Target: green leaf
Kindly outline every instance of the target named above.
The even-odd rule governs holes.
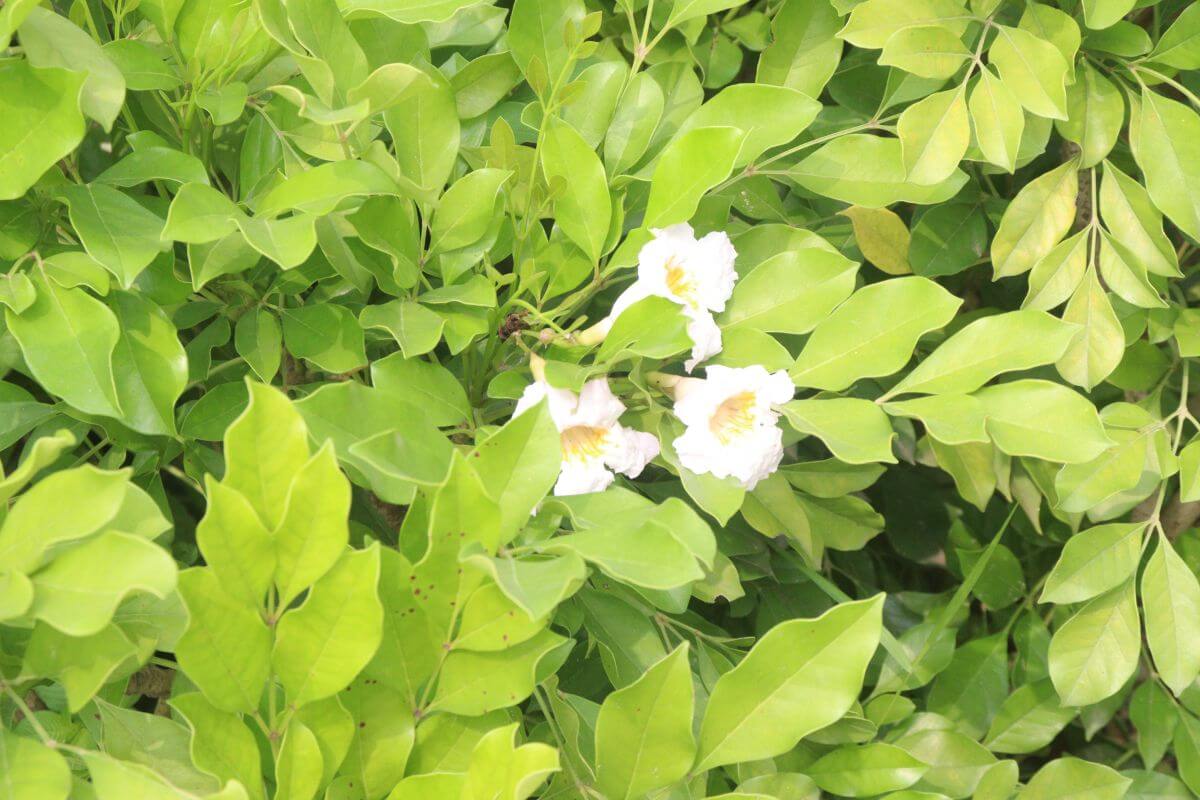
[[[595,262],[599,259],[607,238],[611,214],[611,205],[604,168],[594,151],[572,126],[552,118],[547,124],[540,146],[541,163],[548,181],[561,181],[564,187],[555,199],[556,225]]]
[[[104,44],[102,48],[105,55],[113,62],[123,75],[127,89],[134,91],[163,90],[171,90],[179,87],[183,83],[173,65],[166,62],[158,49],[146,42],[136,39],[116,39]]]
[[[937,438],[944,433],[927,423],[930,437],[930,446],[937,465],[950,474],[960,495],[981,510],[985,509],[997,486],[996,453],[991,444],[968,441],[961,443],[947,443],[944,438]]]
[[[1089,237],[1086,229],[1069,237],[1056,245],[1032,267],[1028,281],[1028,291],[1022,307],[1046,311],[1057,307],[1073,296],[1083,280],[1087,271],[1089,250]]]
[[[1072,160],[1042,175],[1025,185],[1006,208],[991,246],[991,256],[996,278],[1018,275],[1028,271],[1041,259],[1048,254],[1067,232],[1075,218],[1078,187],[1078,174],[1077,161]]]
[[[183,800],[190,796],[167,782],[152,769],[138,764],[121,761],[99,752],[87,752],[81,756],[91,778],[91,790],[99,800],[116,800],[122,797],[138,797],[150,800]]]
[[[79,105],[83,113],[100,123],[106,131],[110,130],[125,101],[126,81],[121,72],[98,43],[70,20],[51,11],[39,7],[31,10],[20,28],[21,47],[30,64],[41,69],[50,68],[61,68],[86,75],[79,96]]]
[[[982,736],[1004,700],[1008,690],[1007,636],[997,634],[986,637],[972,639],[956,649],[950,664],[933,679],[928,701],[928,709],[955,721],[964,732],[976,737]]]
[[[930,277],[960,273],[978,263],[987,245],[987,225],[980,207],[975,203],[952,202],[948,204],[928,208],[917,218],[912,228],[908,257],[912,270],[919,275]]]
[[[587,10],[581,0],[516,0],[508,27],[508,43],[514,59],[527,77],[531,72],[531,63],[536,59],[544,75],[552,82],[558,81],[571,55],[564,31],[569,26],[578,32]]]
[[[791,376],[798,386],[834,390],[845,389],[860,378],[887,375],[899,370],[909,359],[917,340],[925,333],[948,324],[961,301],[932,281],[916,276],[898,278],[871,285],[857,291],[828,317],[817,325],[790,371]]]
[[[277,184],[262,197],[255,210],[259,216],[272,217],[289,210],[321,215],[330,213],[344,200],[351,197],[400,194],[397,182],[379,167],[370,162],[358,160],[345,160],[323,164],[297,173]]]
[[[829,752],[810,765],[805,771],[823,790],[842,796],[859,797],[882,794],[906,788],[916,783],[927,770],[927,765],[897,746],[880,742],[861,746],[845,746]]]
[[[532,619],[544,619],[567,597],[577,591],[587,577],[587,568],[582,559],[574,554],[545,559],[511,558],[490,558],[477,547],[463,550],[462,560],[484,571],[492,577],[506,597],[519,607]]]
[[[350,445],[347,454],[368,465],[379,473],[396,480],[425,485],[438,485],[444,482],[449,471],[454,450],[449,441],[415,410],[402,429],[385,431]]]
[[[1148,769],[1152,769],[1163,757],[1170,745],[1175,729],[1179,723],[1179,718],[1174,709],[1173,700],[1161,684],[1147,680],[1135,689],[1129,702],[1129,717],[1137,732],[1137,744],[1140,757]]]
[[[95,703],[102,726],[103,735],[100,742],[105,752],[117,758],[146,765],[180,788],[200,792],[211,792],[217,788],[217,783],[212,777],[201,772],[192,763],[190,753],[190,732],[187,726],[170,718],[115,706],[98,698]]]
[[[1108,28],[1117,23],[1132,10],[1135,4],[1135,0],[1083,0],[1083,8],[1085,23],[1089,28],[1098,29]]]
[[[346,686],[367,664],[380,642],[383,612],[377,593],[380,563],[378,545],[373,545],[366,550],[345,552],[333,567],[313,585],[305,601],[297,608],[285,614],[278,624],[271,660],[272,666],[290,702],[298,707],[331,696]]]
[[[1121,171],[1110,162],[1106,160],[1103,165],[1103,178],[1100,189],[1100,214],[1109,230],[1120,231],[1120,242],[1150,273],[1167,277],[1179,276],[1178,262],[1174,247],[1162,230],[1162,215],[1154,205],[1147,190],[1138,182]]]
[[[284,733],[275,765],[276,798],[311,798],[315,796],[323,781],[323,758],[318,739],[304,723],[297,719],[291,719]]]
[[[981,67],[979,79],[972,90],[968,102],[968,107],[976,141],[982,154],[986,160],[1010,172],[1015,170],[1019,154],[1019,147],[1025,127],[1024,114],[1017,99],[1007,85],[995,76],[989,67]]]
[[[529,515],[554,484],[557,478],[561,462],[559,435],[545,402],[512,420],[478,446],[473,453],[473,465],[487,492],[500,504],[500,540],[505,543],[527,520]]]
[[[276,263],[283,269],[290,269],[301,264],[309,257],[318,241],[318,235],[315,225],[318,218],[305,214],[297,214],[283,219],[273,220],[260,217],[237,216],[235,222],[245,240],[252,248]]]
[[[900,140],[864,134],[841,135],[825,144],[788,170],[788,176],[809,191],[854,205],[876,208],[902,201],[923,204],[941,203],[956,195],[966,182],[966,174],[957,169],[944,181],[928,186],[919,186],[908,181]]]
[[[40,471],[54,463],[65,452],[77,443],[75,436],[66,430],[58,430],[51,434],[38,438],[16,468],[9,473],[0,478],[0,502],[6,503],[13,496],[24,488]]]
[[[1084,397],[1061,385],[1042,380],[1026,379],[983,388],[975,394],[984,405],[987,416],[987,429],[997,447],[1011,455],[1031,456],[1061,463],[1080,463],[1096,457],[1112,443],[1105,432],[1095,409]]]
[[[239,318],[235,327],[235,347],[239,355],[243,357],[261,381],[270,382],[278,372],[281,361],[282,333],[278,320],[272,312],[266,309],[252,309]]]
[[[191,243],[205,243],[218,240],[237,229],[235,221],[240,215],[238,207],[226,196],[206,183],[184,183],[173,197],[161,235],[162,239]]]
[[[772,41],[760,54],[755,82],[791,87],[813,98],[818,97],[838,66],[842,52],[842,43],[834,37],[842,22],[830,2],[802,2],[787,0],[772,18]]]
[[[967,393],[974,391],[999,374],[1023,370],[1055,362],[1060,358],[1078,332],[1077,328],[1041,311],[1025,310],[1004,313],[981,318],[965,326],[949,338],[890,390],[889,395],[909,393],[942,394]]]
[[[190,748],[193,762],[202,770],[217,777],[222,784],[235,780],[245,788],[247,797],[259,800],[265,798],[262,782],[260,760],[256,740],[243,717],[215,708],[200,693],[193,692],[175,696],[170,704],[187,722],[193,731]]]
[[[1156,206],[1183,231],[1194,238],[1200,237],[1200,162],[1195,151],[1200,133],[1200,117],[1188,106],[1146,89],[1141,94],[1140,113],[1136,121],[1136,145],[1134,155],[1145,176],[1147,189]]]
[[[985,428],[986,416],[983,405],[974,396],[959,394],[944,394],[918,398],[906,401],[885,403],[883,407],[888,414],[919,419],[925,426],[927,432],[936,441],[946,445],[962,445],[972,443],[986,443],[990,441]]]
[[[635,75],[630,79],[624,89],[604,138],[603,157],[609,173],[615,176],[623,174],[635,165],[645,153],[655,129],[662,117],[665,100],[662,87],[648,74],[643,72]]]
[[[1056,631],[1052,639],[1049,652],[1050,676],[1064,706],[1082,706],[1098,702],[1114,694],[1136,670],[1141,647],[1139,619],[1133,581],[1127,581],[1124,585],[1092,599]]]
[[[1007,698],[994,718],[983,743],[990,750],[997,753],[1029,753],[1044,747],[1074,718],[1078,710],[1061,704],[1053,684],[1049,679],[1042,679],[1019,687]]]
[[[1082,328],[1057,364],[1058,372],[1072,383],[1090,389],[1098,384],[1116,369],[1124,355],[1125,340],[1123,329],[1110,300],[1094,270],[1089,271],[1072,296],[1063,314],[1064,321],[1074,323]]]
[[[927,78],[947,79],[953,76],[966,61],[970,60],[971,54],[958,35],[943,27],[933,25],[902,28],[887,39],[879,59],[879,64],[898,67],[908,72]]]
[[[35,302],[20,314],[5,310],[7,325],[18,343],[33,377],[49,391],[61,397],[69,404],[83,412],[121,418],[113,368],[113,352],[121,335],[119,324],[111,310],[81,289],[67,289],[35,272],[33,279],[38,294]]]
[[[1021,104],[1033,114],[1054,119],[1067,119],[1066,87],[1069,65],[1067,60],[1055,45],[1023,29],[996,24],[997,35],[988,52],[990,62],[998,69],[1001,79]]]
[[[115,313],[121,333],[112,355],[113,373],[123,421],[133,429],[143,433],[166,436],[175,434],[175,404],[187,385],[188,373],[187,357],[175,327],[161,308],[138,294],[118,291],[109,295],[109,306]]]
[[[284,310],[281,315],[283,339],[287,348],[292,355],[309,361],[324,371],[335,373],[351,372],[367,365],[362,328],[352,312],[344,306],[328,303],[320,303]]]
[[[520,69],[509,53],[503,51],[484,55],[474,59],[451,77],[451,84],[455,93],[456,106],[459,117],[465,120],[484,114],[507,96],[521,81]],[[408,66],[404,65],[387,65],[392,66]]]
[[[72,185],[62,191],[69,207],[71,222],[89,255],[115,276],[124,288],[129,288],[137,277],[161,251],[160,235],[165,225],[160,218],[124,193],[105,184]]]
[[[1149,281],[1146,269],[1133,253],[1128,250],[1115,238],[1102,230],[1099,245],[1099,270],[1105,282],[1112,292],[1130,304],[1144,308],[1165,308],[1166,304],[1155,287]]]
[[[709,769],[716,766],[773,757],[790,749],[804,736],[840,719],[857,697],[867,665],[878,646],[881,629],[882,595],[871,599],[841,604],[818,618],[793,620],[777,625],[760,638],[742,662],[719,678],[711,694],[701,727],[697,769]]]
[[[28,613],[71,636],[82,637],[97,634],[110,622],[119,603],[134,592],[147,592],[164,599],[175,587],[175,565],[169,555],[156,545],[136,536],[110,531],[94,537],[58,557],[48,566],[33,576],[34,600]]]
[[[744,166],[772,147],[792,142],[814,120],[821,108],[820,104],[807,95],[790,88],[760,84],[733,84],[706,102],[686,119],[676,135],[682,137],[694,129],[706,127],[733,127],[744,131],[741,148],[733,166]],[[770,108],[771,112],[768,116],[756,113],[761,108]]]
[[[285,607],[298,595],[331,569],[342,555],[349,539],[348,518],[351,500],[349,483],[339,470],[332,444],[327,442],[297,472],[289,488],[281,519],[271,536],[274,549],[274,582],[278,588],[280,604]]]
[[[400,347],[404,358],[414,358],[433,350],[441,339],[445,321],[435,313],[416,302],[405,300],[395,300],[384,304],[367,306],[360,312],[359,321],[363,328],[381,328],[388,331]]]
[[[244,601],[229,594],[212,568],[199,567],[183,571],[179,577],[179,592],[189,613],[189,626],[175,647],[176,657],[190,678],[214,706],[224,711],[255,711],[270,672],[271,633],[255,608]]]
[[[522,702],[531,695],[540,677],[550,672],[540,665],[544,658],[558,663],[557,654],[565,655],[564,646],[568,646],[568,640],[549,631],[543,631],[520,645],[498,652],[452,651],[443,664],[436,690],[429,709],[470,716],[477,716],[499,708],[507,708]]]
[[[1188,688],[1200,673],[1200,586],[1193,571],[1177,553],[1169,540],[1160,533],[1155,551],[1146,566],[1141,579],[1141,594],[1147,641],[1157,672],[1167,686],[1178,696]]]
[[[965,91],[960,88],[932,94],[908,107],[900,116],[897,129],[901,144],[907,180],[918,185],[935,185],[950,178],[966,152],[970,139],[970,126]]]
[[[208,565],[218,578],[227,593],[246,602],[250,607],[256,607],[262,603],[271,584],[275,566],[275,548],[270,532],[265,528],[252,507],[243,495],[210,477],[205,485],[208,502],[206,514],[196,527],[196,541]]]
[[[396,354],[373,362],[371,366],[372,383],[379,390],[423,409],[433,424],[440,426],[454,425],[465,420],[470,414],[470,406],[464,390],[452,373],[440,365]]]
[[[959,36],[965,29],[966,25],[961,4],[952,0],[919,0],[912,2],[905,0],[869,0],[854,7],[844,28],[838,33],[838,37],[858,47],[878,49],[884,47],[893,35],[908,28],[928,26],[942,26]]]
[[[1067,541],[1058,560],[1048,575],[1039,602],[1050,602],[1064,604],[1083,602],[1122,584],[1132,575],[1140,559],[1145,523],[1111,523],[1093,527],[1078,533]]]
[[[481,0],[409,0],[399,5],[393,5],[383,0],[356,0],[351,7],[380,13],[397,22],[405,24],[413,24],[427,22],[443,22],[450,19],[458,12],[478,4]]]
[[[674,0],[670,14],[666,23],[667,27],[673,27],[692,19],[737,7],[744,4],[747,0]]]
[[[339,774],[353,778],[354,784],[363,788],[367,797],[380,797],[390,790],[403,776],[414,739],[414,723],[412,707],[400,692],[370,679],[358,679],[338,696],[354,720],[353,735],[348,752],[339,769]]]
[[[666,358],[687,350],[693,342],[687,331],[687,319],[680,305],[669,299],[657,296],[651,296],[639,300],[622,312],[613,323],[596,355],[597,363],[614,363],[626,358],[639,355],[651,358]]]
[[[111,624],[95,635],[86,637],[70,637],[45,624],[36,624],[27,642],[22,670],[22,675],[48,678],[60,683],[65,693],[67,711],[77,714],[117,670],[127,664],[132,665],[139,657],[138,649],[116,624]]]
[[[780,333],[807,333],[849,296],[854,288],[858,265],[832,249],[826,249],[824,241],[819,239],[820,244],[777,254],[764,261],[739,280],[718,323],[725,329],[743,328]]]
[[[422,201],[435,199],[449,178],[458,156],[460,137],[460,127],[453,90],[447,80],[437,70],[428,70],[429,81],[412,81],[394,105],[385,112],[384,119],[393,140],[394,148],[401,175],[414,184],[424,193]],[[412,5],[406,2],[400,12]]]
[[[0,797],[11,800],[66,800],[71,790],[72,783],[70,770],[63,756],[34,739],[6,730],[0,730],[0,771],[5,777],[4,784],[0,786]]]
[[[127,495],[129,471],[103,471],[89,464],[55,473],[38,482],[18,498],[9,510],[0,531],[0,563],[6,568],[22,572],[30,572],[50,561],[58,547],[66,543],[86,538],[103,529],[118,513]],[[87,503],[63,503],[61,498],[87,498]]]
[[[511,176],[510,171],[490,168],[482,168],[473,172],[453,183],[440,200],[432,221],[430,250],[447,251],[463,248],[475,244],[482,239],[492,224],[496,213],[500,189]]]
[[[1200,784],[1200,722],[1193,715],[1182,709],[1177,709],[1179,723],[1174,730],[1173,747],[1177,761],[1179,774],[1188,788],[1194,793]]]
[[[244,495],[269,529],[274,529],[283,517],[288,494],[294,478],[310,459],[304,421],[283,393],[269,386],[248,381],[249,403],[244,411],[229,427],[225,434],[224,445],[226,464],[225,484]]]
[[[33,285],[23,273],[14,273],[4,276],[4,281],[0,283],[0,303],[18,315],[23,312],[36,301],[36,291]]]
[[[693,689],[688,647],[686,642],[653,666],[635,682],[608,695],[601,706],[596,723],[596,758],[597,786],[612,800],[629,800],[675,783],[687,774],[695,757],[696,745],[692,731]]]
[[[35,71],[26,59],[11,59],[0,66],[0,114],[6,120],[0,140],[0,201],[21,197],[44,173],[73,151],[83,138],[86,123],[76,101],[86,75],[54,68]]]
[[[546,627],[548,620],[544,617],[533,619],[523,609],[508,598],[498,584],[487,583],[472,593],[463,605],[460,622],[453,643],[453,648],[480,651],[498,651],[527,640]]]
[[[595,563],[615,579],[650,589],[669,589],[685,585],[702,578],[704,574],[689,549],[673,535],[670,529],[652,518],[639,525],[602,527],[554,538],[540,547],[546,553],[573,553],[588,561]]]
[[[1096,507],[1137,486],[1146,463],[1147,446],[1152,444],[1153,431],[1140,431],[1109,425],[1108,434],[1117,443],[1092,461],[1064,467],[1055,478],[1055,492],[1058,498],[1057,507],[1064,511],[1079,513]],[[1153,418],[1146,420],[1146,424],[1152,426]],[[1137,422],[1143,421],[1139,415]]]
[[[691,219],[704,194],[728,176],[746,139],[746,133],[741,127],[696,127],[669,143],[658,160],[651,181],[650,192],[643,224],[647,227],[660,228]]]
[[[790,543],[800,551],[809,563],[820,563],[824,539],[814,534],[805,508],[783,475],[772,475],[759,482],[752,491],[745,493],[741,511],[746,522],[753,528],[768,537],[786,536]]]
[[[1067,756],[1048,763],[1033,776],[1020,795],[1026,800],[1044,800],[1083,797],[1099,800],[1121,800],[1133,781],[1107,766]]]
[[[503,796],[523,799],[531,795],[548,775],[560,769],[558,752],[551,746],[536,741],[516,747],[518,723],[513,723],[492,730],[481,737],[472,751],[462,791],[461,798],[487,798],[499,793]]]
[[[1188,4],[1160,38],[1148,57],[1152,61],[1181,69],[1193,69],[1200,68],[1200,13]]]
[[[1200,499],[1200,442],[1193,440],[1186,445],[1179,453],[1180,481],[1180,499],[1185,502],[1192,502]],[[4,493],[0,491],[0,497]]]
[[[1125,106],[1120,90],[1093,68],[1085,62],[1082,66],[1082,77],[1069,86],[1067,95],[1068,117],[1065,121],[1056,121],[1056,127],[1063,137],[1081,146],[1080,166],[1085,168],[1094,166],[1104,159],[1113,148],[1124,122]]]
[[[895,434],[886,414],[876,403],[856,398],[814,398],[789,401],[781,409],[789,424],[799,432],[817,436],[827,446],[834,457],[847,464],[860,464],[876,462],[897,463],[890,444]]]
[[[908,262],[908,252],[911,241],[911,235],[905,222],[894,212],[887,209],[869,209],[852,206],[840,213],[850,219],[854,230],[855,242],[865,258],[882,271],[890,275],[900,275],[911,274],[913,270]]]

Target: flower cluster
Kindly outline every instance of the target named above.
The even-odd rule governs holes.
[[[686,429],[672,444],[682,466],[695,473],[734,479],[748,490],[779,467],[783,453],[777,407],[793,398],[794,386],[785,371],[769,372],[760,365],[738,368],[706,366],[704,378],[664,376],[659,385],[674,397],[674,412]],[[593,341],[603,337],[623,311],[647,296],[661,296],[679,304],[689,321],[687,329],[694,346],[684,368],[691,374],[696,365],[722,351],[721,332],[712,314],[723,311],[738,277],[734,269],[736,251],[725,232],[713,232],[697,240],[690,225],[681,224],[653,231],[653,238],[639,252],[638,279],[616,299],[611,313],[588,332]],[[651,434],[626,428],[618,421],[626,409],[603,378],[588,381],[579,394],[547,384],[539,363],[535,363],[535,382],[526,388],[514,411],[517,416],[545,400],[561,437],[562,464],[555,495],[570,495],[604,490],[615,480],[614,471],[635,478],[660,451],[659,441]]]

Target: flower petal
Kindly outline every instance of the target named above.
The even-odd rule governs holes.
[[[559,496],[576,495],[602,491],[612,484],[615,478],[614,474],[605,467],[602,458],[563,461],[559,477],[554,488],[554,495]]]

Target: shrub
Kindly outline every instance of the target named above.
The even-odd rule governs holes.
[[[451,800],[889,797],[930,798],[1188,797],[1200,792],[1200,410],[1190,403],[1190,359],[1200,354],[1200,315],[1189,309],[1200,229],[1200,7],[1180,0],[236,0],[6,1],[0,13],[0,799]]]

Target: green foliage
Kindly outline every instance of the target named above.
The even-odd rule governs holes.
[[[0,3],[0,800],[527,800],[796,800],[826,796],[911,800],[1192,797],[1200,793],[1200,418],[1190,365],[1200,354],[1200,313],[1190,307],[1200,255],[1200,5],[1187,0],[85,0]]]

